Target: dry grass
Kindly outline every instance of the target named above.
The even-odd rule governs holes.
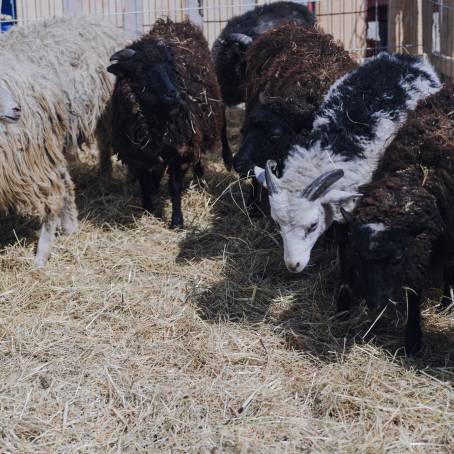
[[[2,219],[1,232],[0,279],[0,452],[249,452],[398,453],[402,452],[451,453],[454,445],[454,314],[441,315],[429,306],[425,311],[425,348],[416,360],[406,360],[400,349],[403,318],[389,310],[364,340],[360,339],[373,323],[361,306],[353,319],[342,323],[332,320],[336,265],[333,245],[327,241],[320,246],[309,272],[303,276],[290,276],[283,267],[278,235],[268,218],[250,221],[242,210],[242,196],[238,183],[225,190],[234,177],[225,173],[218,157],[207,164],[207,187],[191,183],[184,197],[185,231],[170,231],[162,220],[141,213],[138,198],[118,166],[113,181],[99,181],[93,161],[79,166],[75,176],[82,222],[76,234],[58,239],[48,266],[40,271],[32,269],[35,225],[16,219]],[[162,217],[170,218],[166,196]]]

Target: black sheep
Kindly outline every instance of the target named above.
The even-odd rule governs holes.
[[[353,214],[343,212],[349,232],[349,237],[344,235],[342,273],[337,302],[339,311],[349,310],[352,298],[358,293],[366,297],[369,307],[379,310],[403,288],[408,287],[408,313],[405,344],[407,353],[416,353],[421,347],[420,308],[423,292],[434,287],[443,287],[445,298],[449,298],[449,286],[453,284],[454,245],[454,125],[452,111],[454,104],[454,84],[448,83],[440,92],[421,102],[416,111],[410,114],[407,122],[387,150],[371,182],[361,190],[364,194]]]
[[[212,54],[224,101],[229,106],[241,103],[245,100],[244,83],[244,53],[248,46],[260,35],[278,26],[289,19],[302,26],[309,26],[314,24],[313,14],[303,5],[288,1],[281,1],[274,3],[258,6],[252,10],[230,19],[213,46]]]
[[[201,154],[214,148],[218,142],[225,124],[224,111],[219,87],[211,61],[208,45],[200,29],[188,22],[174,23],[169,20],[158,20],[151,31],[128,47],[112,55],[109,71],[118,76],[112,100],[112,143],[114,151],[138,179],[141,188],[143,208],[152,211],[151,194],[157,191],[164,172],[168,168],[170,193],[173,207],[171,226],[180,226],[184,223],[181,211],[181,194],[184,176],[189,166],[193,165],[194,173],[202,175]],[[223,147],[224,162],[229,163],[229,150]]]

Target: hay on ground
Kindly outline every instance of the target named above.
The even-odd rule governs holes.
[[[403,317],[389,309],[362,341],[372,322],[361,305],[352,319],[341,323],[332,319],[337,259],[329,241],[319,245],[307,274],[295,277],[284,271],[279,235],[270,219],[249,220],[245,213],[241,188],[216,159],[207,164],[206,185],[191,182],[184,196],[187,229],[173,232],[166,227],[170,209],[164,196],[163,220],[141,213],[138,195],[124,184],[125,174],[117,165],[112,181],[98,181],[93,161],[82,163],[75,176],[82,223],[76,234],[58,239],[47,267],[38,271],[32,269],[33,247],[28,235],[33,226],[24,224],[12,234],[16,221],[1,225],[0,286],[0,452],[235,452],[450,453],[454,444],[454,313],[438,313],[429,305],[424,312],[425,346],[419,359],[408,361],[401,352]]]

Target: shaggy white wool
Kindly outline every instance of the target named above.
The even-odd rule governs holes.
[[[78,142],[92,142],[98,121],[105,110],[113,89],[114,77],[106,70],[111,54],[127,45],[128,39],[119,28],[109,23],[100,22],[98,18],[79,17],[65,17],[44,21],[33,22],[12,28],[6,33],[0,36],[0,55],[14,55],[18,61],[25,63],[34,63],[46,70],[65,95],[66,108],[71,115],[68,127],[67,147],[76,146]]]
[[[116,49],[124,47],[127,41],[122,32],[111,25],[80,17],[64,18],[15,27],[0,37],[0,86],[6,88],[13,98],[22,107],[21,117],[16,124],[3,124],[0,136],[0,212],[6,212],[12,209],[23,215],[39,218],[43,222],[35,264],[41,266],[47,261],[57,226],[61,226],[66,234],[72,231],[77,227],[77,211],[75,203],[74,187],[68,171],[65,150],[75,150],[80,143],[92,141],[101,118],[106,116],[114,81],[106,70],[111,55]]]

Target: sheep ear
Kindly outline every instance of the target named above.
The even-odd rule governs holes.
[[[257,180],[263,187],[267,188],[265,173],[265,169],[261,168],[262,167],[255,166],[254,169],[255,176]]]
[[[329,191],[324,195],[320,199],[323,204],[344,204],[362,196],[362,194],[355,192],[343,191],[334,189]]]
[[[245,34],[239,33],[231,33],[226,37],[226,41],[231,43],[235,43],[245,49],[246,48],[252,43],[253,39],[249,36]]]
[[[267,104],[268,100],[268,98],[265,92],[261,91],[259,94],[259,100],[260,104],[264,105]]]
[[[355,217],[352,214],[341,207],[340,210],[341,213],[343,218],[344,218],[345,222],[349,228],[353,228],[357,225]]]
[[[128,65],[123,65],[123,63],[127,63],[136,53],[135,49],[125,48],[113,54],[110,58],[111,65],[107,67],[107,71],[117,76],[123,75],[127,71],[126,69]]]
[[[128,60],[133,57],[136,53],[136,51],[132,49],[129,48],[125,48],[113,54],[110,58],[110,62],[114,63],[119,62],[124,62]]]

